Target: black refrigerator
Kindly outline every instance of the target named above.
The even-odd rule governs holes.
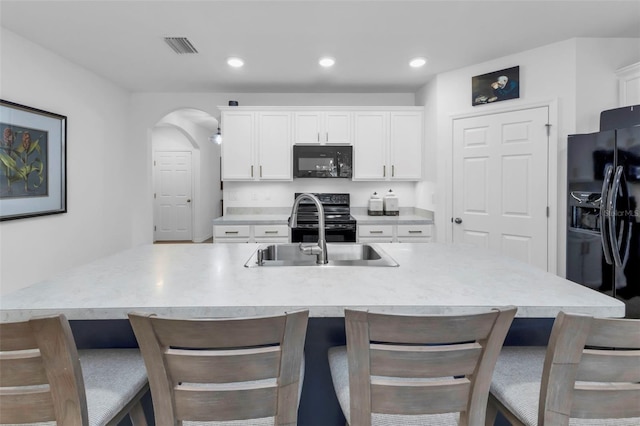
[[[631,299],[640,301],[640,179],[640,105],[601,112],[600,131],[596,133],[572,135],[568,136],[567,159],[567,197],[567,279],[571,280],[623,300],[627,305],[627,316],[637,316],[639,312],[630,312],[630,305],[640,305]]]

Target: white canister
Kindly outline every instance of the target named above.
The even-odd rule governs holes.
[[[399,216],[399,202],[398,198],[394,192],[390,189],[384,196],[384,215],[393,216]]]
[[[379,216],[383,215],[383,200],[381,196],[375,192],[371,196],[369,200],[368,207],[368,215],[373,216]]]

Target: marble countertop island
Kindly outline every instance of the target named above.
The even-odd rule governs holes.
[[[472,312],[496,306],[514,305],[518,307],[518,318],[553,318],[560,310],[604,316],[624,317],[624,303],[518,261],[463,245],[421,244],[398,244],[375,244],[399,263],[400,267],[324,266],[260,267],[247,268],[243,266],[260,244],[164,244],[139,246],[70,270],[55,277],[3,296],[0,303],[0,320],[7,321],[25,319],[31,316],[63,312],[70,319],[125,319],[130,311],[144,311],[177,316],[244,316],[274,314],[298,308],[309,308],[311,317],[342,317],[344,308],[367,308],[381,312],[440,314]]]

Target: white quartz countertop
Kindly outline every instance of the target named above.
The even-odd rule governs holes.
[[[367,308],[381,312],[416,313],[457,313],[472,312],[496,306],[518,305],[518,317],[555,317],[560,310],[606,316],[624,317],[624,303],[515,260],[466,246],[429,243],[404,244],[375,244],[398,262],[400,267],[370,267],[306,266],[245,268],[244,264],[260,244],[164,244],[139,246],[70,270],[55,277],[3,296],[0,302],[0,317],[2,321],[25,319],[31,316],[63,312],[70,319],[125,319],[130,311],[143,311],[176,316],[241,316],[273,314],[299,308],[308,308],[312,317],[341,317],[345,308]]]
[[[432,219],[422,216],[411,214],[402,214],[398,216],[371,216],[364,214],[352,214],[359,225],[425,225],[434,223]]]
[[[288,225],[289,214],[228,214],[213,220],[213,225]],[[433,224],[433,220],[424,216],[412,214],[404,214],[397,216],[369,216],[365,214],[352,214],[358,224],[365,225],[390,225],[405,224],[409,225],[426,224]]]
[[[228,214],[213,220],[213,225],[287,225],[288,223],[289,214]]]

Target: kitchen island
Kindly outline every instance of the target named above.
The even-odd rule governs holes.
[[[242,316],[276,314],[289,310],[304,308],[311,312],[306,347],[307,370],[300,409],[300,425],[326,426],[341,423],[341,414],[333,393],[325,354],[328,346],[344,344],[343,308],[362,308],[391,313],[444,314],[475,312],[496,306],[516,305],[518,310],[512,331],[529,339],[539,334],[544,340],[555,316],[560,310],[604,316],[624,317],[624,303],[518,261],[468,246],[424,243],[420,244],[375,244],[401,265],[397,267],[326,266],[260,267],[247,268],[243,266],[260,244],[164,244],[140,246],[90,263],[2,297],[0,312],[2,321],[22,320],[32,316],[63,312],[71,321],[79,346],[119,346],[129,344],[132,337],[126,315],[133,310],[175,316]]]

